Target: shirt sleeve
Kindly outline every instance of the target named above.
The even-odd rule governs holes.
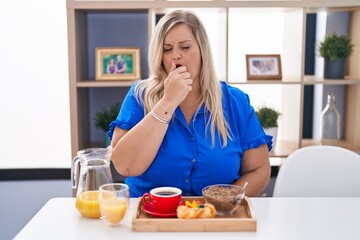
[[[247,123],[245,126],[244,140],[243,145],[243,149],[244,151],[261,146],[263,144],[267,144],[269,151],[272,149],[272,139],[273,137],[269,135],[266,135],[262,127],[260,122],[257,117],[256,113],[253,107],[249,104],[248,107],[249,108],[248,112],[249,114],[247,119]],[[249,103],[249,99],[248,95],[246,95]]]
[[[143,105],[138,102],[135,95],[135,90],[137,83],[134,83],[129,90],[123,101],[120,111],[116,119],[110,123],[110,130],[108,131],[108,135],[112,140],[113,133],[114,131],[116,126],[120,128],[125,130],[129,130],[137,124],[144,116],[144,110]]]
[[[232,133],[234,137],[238,137],[241,147],[244,151],[261,146],[263,144],[267,144],[269,151],[272,149],[272,136],[266,134],[263,129],[254,109],[251,105],[249,96],[237,88],[227,85],[227,91],[224,93],[229,96],[223,96],[226,98],[225,105],[225,112],[229,113],[228,120],[230,123]]]

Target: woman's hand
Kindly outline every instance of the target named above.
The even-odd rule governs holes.
[[[164,95],[163,99],[166,101],[170,102],[176,106],[174,107],[176,107],[182,103],[192,89],[192,85],[193,81],[190,77],[190,73],[185,70],[187,70],[185,66],[181,66],[177,68],[176,67],[175,63],[172,63],[172,65],[167,78],[165,79],[164,84]]]

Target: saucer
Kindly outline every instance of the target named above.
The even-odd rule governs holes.
[[[168,213],[161,213],[156,210],[152,207],[147,205],[143,205],[142,209],[147,213],[157,217],[167,218],[169,217],[173,217],[177,216],[177,212],[176,211]]]

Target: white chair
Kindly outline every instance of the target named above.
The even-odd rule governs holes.
[[[360,155],[352,151],[340,147],[330,146],[311,146],[298,149],[289,155],[280,169],[276,180],[273,195],[275,197],[360,197]]]

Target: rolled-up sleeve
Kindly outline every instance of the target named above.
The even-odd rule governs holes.
[[[128,92],[123,102],[119,113],[116,119],[110,123],[110,130],[108,131],[108,135],[112,140],[113,133],[115,129],[115,127],[118,127],[125,130],[129,130],[135,126],[144,116],[144,109],[142,105],[138,102],[135,96],[135,90],[137,83],[136,81],[131,87]]]

